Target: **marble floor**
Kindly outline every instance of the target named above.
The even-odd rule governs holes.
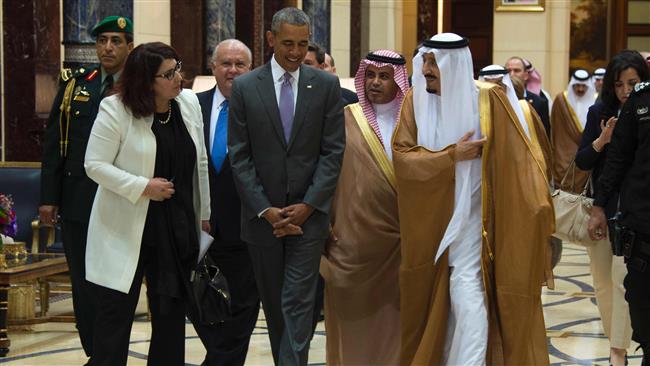
[[[593,294],[592,281],[589,271],[587,254],[584,248],[572,245],[564,245],[562,260],[555,269],[556,286],[554,290],[543,289],[544,312],[546,321],[550,360],[552,365],[607,365],[609,345],[603,334]],[[9,366],[20,365],[81,365],[86,361],[73,325],[69,323],[47,323],[34,326],[31,331],[10,329],[11,350],[7,358],[0,359],[0,364]],[[150,326],[146,319],[144,304],[141,300],[138,310],[138,318],[133,327],[128,365],[145,365],[150,333]],[[271,353],[262,312],[252,339],[246,365],[272,365]],[[186,365],[200,365],[205,352],[192,326],[188,324],[186,328]],[[325,365],[325,330],[321,321],[311,345],[309,365]],[[52,304],[52,311],[66,311],[72,308],[70,298],[65,298]],[[631,365],[640,365],[640,353],[633,354],[637,344],[633,344],[628,351]]]

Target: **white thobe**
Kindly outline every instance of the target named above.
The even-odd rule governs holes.
[[[372,104],[376,115],[376,119],[378,124],[384,149],[389,160],[392,161],[392,147],[391,140],[395,128],[400,106],[399,100],[396,98],[390,102],[385,104]]]
[[[450,298],[451,302],[443,361],[444,365],[485,365],[488,337],[488,319],[481,268],[482,222],[481,197],[481,184],[478,180],[471,189],[472,193],[470,215],[461,237],[457,238],[449,247],[450,287]],[[472,169],[480,169],[481,164],[473,164]]]

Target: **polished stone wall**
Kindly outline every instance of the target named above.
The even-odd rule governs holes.
[[[331,5],[331,1],[315,0],[303,0],[302,5],[302,9],[310,18],[312,22],[312,41],[329,52],[331,52],[330,45],[330,25]]]
[[[59,0],[31,0],[17,2],[3,1],[3,27],[4,107],[4,160],[9,161],[40,161],[42,149],[42,136],[45,124],[57,87],[60,57],[60,35],[59,16],[52,17],[51,14],[59,14]]]
[[[214,49],[219,42],[223,40],[236,37],[235,21],[236,17],[236,0],[205,0],[205,54],[206,64],[209,65],[211,56]]]
[[[61,20],[58,14],[63,13],[63,40],[69,54],[73,46],[86,45],[90,51],[78,49],[69,56],[76,62],[68,65],[77,65],[82,61],[96,62],[94,43],[88,31],[104,17],[116,14],[133,18],[133,0],[26,0],[24,1],[3,1],[2,24],[3,28],[4,108],[2,112],[4,116],[3,156],[5,161],[40,161],[42,152],[42,137],[54,98],[57,92],[61,63]]]
[[[207,73],[208,68],[204,58],[205,52],[203,18],[205,5],[203,1],[171,0],[170,4],[172,9],[170,30],[171,36],[171,44],[180,55],[183,61],[183,74],[186,79],[192,79],[197,75],[201,75]]]
[[[95,43],[90,34],[91,29],[103,18],[112,15],[120,15],[133,19],[133,0],[64,0],[63,7],[64,42],[75,43]]]
[[[119,15],[127,17],[133,20],[133,0],[65,0],[63,3],[63,40],[65,52],[64,61],[66,67],[74,67],[97,62],[94,44],[94,40],[91,36],[90,33],[94,26],[102,19],[111,15]]]

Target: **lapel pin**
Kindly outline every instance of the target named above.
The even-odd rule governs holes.
[[[312,88],[312,85],[308,85],[305,87],[309,88]]]

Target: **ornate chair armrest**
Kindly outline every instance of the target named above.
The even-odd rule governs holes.
[[[40,237],[41,239],[40,230],[42,228],[46,228],[47,233],[47,237],[46,244],[44,248],[51,246],[54,242],[55,238],[55,229],[54,225],[41,223],[38,219],[34,219],[31,223],[32,231],[33,234],[32,239],[32,246],[31,250],[32,254],[37,254],[40,250]]]

